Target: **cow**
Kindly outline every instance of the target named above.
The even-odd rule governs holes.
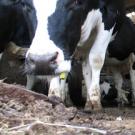
[[[135,103],[135,84],[134,86],[135,78],[135,66],[134,68],[135,62],[135,45],[134,41],[135,37],[135,26],[134,22],[127,17],[125,16],[123,16],[123,20],[122,24],[118,27],[120,29],[114,35],[108,46],[106,55],[103,71],[106,72],[108,76],[111,73],[114,83],[114,95],[117,95],[117,102],[118,100],[119,105],[129,104],[129,99],[126,97],[130,94],[128,93],[131,92],[132,98],[132,104],[134,107]],[[108,95],[108,93],[112,93],[112,88],[108,82],[104,82],[100,84],[101,92],[102,95],[105,95],[101,98],[107,97]],[[126,74],[130,74],[131,86],[131,91],[126,91],[128,90],[123,89],[124,77]],[[71,87],[73,88],[69,87],[69,91],[71,91],[72,88],[74,89],[75,85],[74,88],[73,86]],[[79,78],[80,74],[79,76],[77,72],[76,74],[77,78]],[[75,88],[76,90],[78,89],[79,90],[80,88]],[[76,87],[79,85],[81,84],[77,84]],[[117,94],[115,92],[117,89]],[[71,78],[72,80],[70,81],[73,81],[73,79]]]
[[[113,38],[110,42],[107,49],[106,57],[104,65],[104,69],[107,74],[109,74],[111,73],[113,77],[115,88],[117,89],[118,93],[117,100],[119,104],[120,105],[127,104],[129,103],[127,97],[128,94],[129,96],[129,92],[128,91],[123,89],[124,77],[126,74],[130,74],[132,99],[132,104],[134,107],[135,101],[135,87],[134,83],[135,79],[135,71],[134,67],[135,61],[135,45],[134,41],[135,37],[135,26],[134,22],[127,17],[125,16],[123,16],[123,20],[122,25],[119,26],[119,29]],[[110,87],[109,83],[104,82],[100,87],[101,87],[101,93],[103,93],[103,87],[105,95],[107,95],[108,91],[111,87]]]
[[[123,6],[124,5],[122,0],[58,0],[48,1],[47,5],[44,0],[33,0],[36,11],[37,18],[38,22],[36,31],[35,36],[29,49],[26,55],[26,71],[30,78],[36,75],[38,76],[51,75],[54,77],[51,81],[49,91],[50,95],[53,94],[61,96],[61,92],[59,88],[59,78],[66,78],[68,73],[70,71],[72,64],[72,57],[74,59],[76,50],[82,50],[86,47],[87,52],[83,59],[82,67],[83,69],[83,74],[86,85],[87,91],[87,97],[85,106],[85,110],[99,110],[102,108],[100,100],[100,88],[99,84],[100,78],[100,73],[104,63],[107,48],[112,36],[116,31],[117,26],[121,25],[124,13]],[[62,83],[62,88],[64,87],[65,79],[61,79]],[[31,84],[32,80],[28,83]]]
[[[0,51],[1,57],[4,50],[9,47],[10,49],[8,50],[14,50],[10,48],[16,48],[15,46],[16,46],[20,47],[16,50],[18,54],[18,50],[21,46],[23,48],[28,48],[30,45],[34,36],[36,27],[37,26],[37,22],[35,8],[34,8],[32,0],[1,0],[0,3]],[[14,52],[15,54],[15,49]],[[11,47],[12,46],[14,47]]]
[[[135,88],[134,84],[135,78],[135,71],[134,67],[135,61],[135,45],[134,41],[135,37],[135,25],[129,18],[125,16],[123,20],[122,25],[118,28],[120,29],[117,33],[113,40],[109,43],[106,56],[106,60],[105,65],[109,65],[113,74],[114,79],[116,87],[118,90],[118,97],[123,103],[128,101],[126,98],[125,94],[121,93],[123,92],[122,88],[123,80],[123,75],[126,74],[130,74],[130,76],[132,87],[132,94],[133,100],[132,98],[133,105],[135,102]]]

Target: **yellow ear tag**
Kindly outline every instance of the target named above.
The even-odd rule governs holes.
[[[60,79],[65,80],[66,78],[66,72],[65,74],[64,72],[60,74]]]

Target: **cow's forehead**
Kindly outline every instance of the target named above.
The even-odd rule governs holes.
[[[37,12],[37,17],[41,17],[45,16],[43,17],[47,16],[45,17],[49,16],[55,11],[57,2],[59,0],[47,0],[49,1],[43,0],[38,1],[40,0],[33,0],[35,8]]]

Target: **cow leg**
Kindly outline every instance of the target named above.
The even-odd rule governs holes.
[[[130,75],[132,88],[132,105],[135,106],[135,55],[133,54],[131,54],[130,68]]]
[[[128,101],[128,100],[126,96],[126,91],[122,89],[123,79],[123,78],[120,72],[114,69],[113,72],[113,77],[115,85],[116,90],[117,88],[118,93],[117,98],[120,105],[122,105],[129,102]]]
[[[0,61],[2,58],[3,53],[0,53]]]
[[[55,76],[57,77],[53,77],[50,81],[50,84],[48,96],[56,96],[61,98],[63,102],[65,101],[66,93],[65,89],[66,85],[66,80],[67,76],[66,75],[65,79],[60,79],[60,76]]]
[[[135,70],[133,69],[131,69],[130,72],[131,81],[132,89],[132,105],[135,106]],[[134,62],[134,64],[135,64],[135,63]]]
[[[100,97],[101,99],[100,90],[99,82],[100,78],[100,72],[103,65],[103,60],[101,59],[104,59],[100,57],[102,56],[96,55],[98,56],[90,54],[89,58],[89,62],[91,69],[91,85],[90,83],[89,88],[87,93],[88,93],[87,97],[88,95],[87,99],[88,99],[86,103],[85,107],[88,111],[88,108],[92,107],[93,110],[100,110],[101,108],[101,106]]]
[[[59,76],[57,76],[50,79],[50,84],[48,96],[55,96],[53,95],[60,97],[60,80]]]
[[[83,63],[82,65],[83,75],[86,87],[87,91],[86,94],[87,92],[87,97],[85,107],[85,111],[87,111],[92,110],[92,106],[89,95],[88,90],[90,89],[91,79],[91,71],[89,63],[89,59],[87,58]],[[83,91],[85,90],[84,88]]]
[[[31,90],[34,85],[34,84],[36,80],[36,76],[32,75],[27,75],[27,79],[26,88],[30,90]]]
[[[66,101],[64,102],[69,102],[64,100],[66,100],[66,96],[68,101],[68,99],[67,95],[68,96],[67,94],[68,92],[66,84],[66,80],[64,79],[60,79],[60,96],[63,102]]]
[[[107,47],[111,39],[111,34],[112,36],[113,27],[110,31],[104,30],[104,25],[102,23],[98,26],[98,30],[96,38],[94,43],[90,51],[89,56],[89,62],[91,70],[92,76],[91,83],[87,93],[88,93],[88,97],[89,101],[86,102],[86,106],[85,107],[88,111],[88,107],[90,109],[92,105],[92,109],[95,110],[100,110],[102,108],[101,105],[100,96],[101,98],[100,91],[100,84],[99,86],[100,78],[100,73],[104,63],[106,50],[107,50]]]

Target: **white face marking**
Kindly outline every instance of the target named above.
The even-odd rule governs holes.
[[[44,0],[40,0],[40,3],[39,0],[34,0],[34,4],[36,11],[36,12],[38,23],[34,39],[33,38],[32,46],[31,44],[30,48],[27,53],[26,58],[28,55],[28,53],[39,55],[45,55],[49,53],[51,53],[51,54],[58,51],[59,55],[58,61],[60,61],[64,60],[64,56],[62,50],[59,49],[50,39],[47,28],[48,21],[48,17],[53,14],[54,10],[55,12],[57,1],[59,0],[49,0],[46,5],[46,1]]]
[[[58,56],[56,60],[57,64],[58,64],[58,68],[56,72],[57,73],[67,71],[65,72],[69,72],[71,67],[70,63],[72,62],[68,61],[65,61],[64,59],[64,55],[62,50],[55,45],[53,41],[51,41],[49,36],[47,27],[48,23],[48,17],[53,14],[56,8],[56,5],[58,0],[49,0],[46,5],[46,1],[44,0],[40,0],[40,3],[39,0],[34,0],[34,4],[36,11],[38,23],[37,28],[34,39],[33,40],[32,44],[26,55],[26,59],[27,58],[29,53],[34,55],[38,55],[42,57],[42,55],[52,54],[56,52],[58,52]]]

